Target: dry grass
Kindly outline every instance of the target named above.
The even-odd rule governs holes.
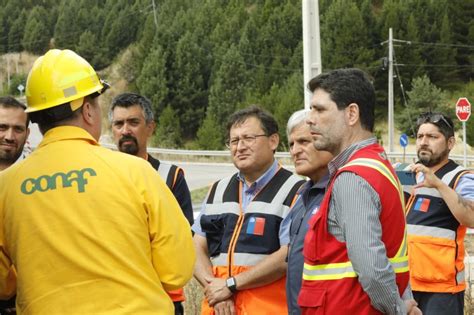
[[[184,288],[186,299],[184,304],[185,314],[188,315],[196,315],[200,314],[201,304],[203,297],[203,291],[199,283],[193,278]]]

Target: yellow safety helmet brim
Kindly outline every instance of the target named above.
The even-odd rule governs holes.
[[[43,110],[74,101],[72,110],[75,110],[81,106],[83,98],[96,92],[102,93],[109,86],[100,80],[97,74],[90,64],[84,59],[71,50],[63,50],[53,49],[48,51],[45,55],[36,60],[28,76],[26,87],[26,95],[28,107],[25,111],[30,113]]]

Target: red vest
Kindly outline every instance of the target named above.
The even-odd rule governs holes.
[[[338,241],[333,235],[329,233],[327,221],[332,190],[335,178],[342,172],[352,172],[365,179],[379,195],[382,207],[380,217],[382,228],[382,241],[385,245],[388,257],[396,274],[396,282],[401,296],[405,290],[409,281],[403,197],[403,192],[399,182],[388,160],[384,158],[385,154],[381,146],[374,144],[357,151],[350,159],[346,165],[340,168],[333,178],[318,213],[311,219],[309,228],[305,238],[304,251],[305,262],[303,274],[303,282],[298,301],[304,314],[382,314],[372,306],[370,299],[363,289],[348,257],[346,244]]]

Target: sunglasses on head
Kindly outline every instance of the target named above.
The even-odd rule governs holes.
[[[435,114],[429,113],[425,115],[424,115],[419,118],[418,117],[417,124],[418,126],[424,123],[430,123],[437,124],[441,121],[447,126],[452,129],[453,129],[453,127],[446,119],[442,114]]]

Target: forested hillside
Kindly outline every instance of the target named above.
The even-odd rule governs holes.
[[[227,116],[236,109],[252,103],[258,103],[272,112],[280,124],[284,140],[284,126],[291,112],[303,106],[303,77],[301,0],[155,0],[155,9],[151,0],[0,0],[0,54],[25,51],[39,55],[51,48],[66,48],[74,50],[91,62],[98,69],[105,69],[118,60],[126,60],[118,68],[121,77],[127,81],[128,89],[142,93],[152,99],[159,122],[156,138],[161,146],[209,149],[222,149],[224,141],[224,124]],[[428,108],[444,108],[462,93],[474,102],[474,1],[460,0],[320,0],[322,54],[323,70],[354,66],[362,68],[372,75],[378,92],[378,118],[386,119],[387,71],[382,58],[387,57],[387,45],[381,44],[388,39],[388,28],[392,27],[396,39],[395,54],[395,90],[398,127],[410,133],[410,126],[406,119]],[[474,138],[473,118],[470,119],[468,133]],[[26,73],[15,74],[19,81],[24,80]]]

